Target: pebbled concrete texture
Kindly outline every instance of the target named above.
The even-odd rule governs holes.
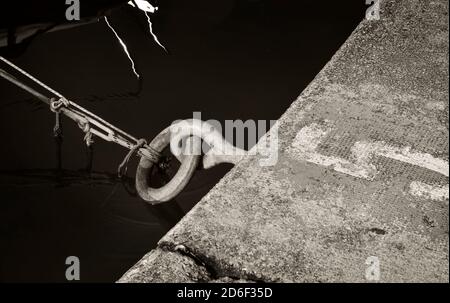
[[[177,283],[200,282],[210,281],[210,276],[206,269],[202,266],[198,266],[192,258],[184,256],[178,253],[167,251],[158,248],[146,254],[132,269],[131,268],[119,282],[123,282],[132,281],[136,283]]]
[[[293,282],[449,282],[448,212],[449,208],[448,185],[448,105],[448,2],[443,0],[430,1],[410,0],[406,1],[382,1],[380,20],[363,21],[322,71],[280,119],[278,124],[279,150],[277,165],[264,167],[259,165],[260,155],[247,156],[160,241],[159,248],[150,253],[121,278],[120,282],[237,281]],[[379,276],[374,275],[372,262],[379,264]]]

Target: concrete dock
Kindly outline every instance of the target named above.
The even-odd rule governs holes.
[[[293,282],[449,282],[449,236],[448,232],[449,188],[448,151],[449,136],[448,0],[429,0],[381,1],[380,20],[363,20],[353,33],[314,80],[278,121],[279,148],[277,165],[264,167],[259,165],[260,155],[248,156],[233,168],[159,243],[158,248],[150,252],[121,278],[118,282],[191,282],[236,281]]]

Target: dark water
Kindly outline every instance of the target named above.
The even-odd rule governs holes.
[[[176,119],[191,118],[194,111],[201,111],[203,120],[248,119],[277,119],[321,69],[364,16],[364,1],[252,1],[248,0],[182,1],[160,1],[159,15],[153,18],[155,30],[171,54],[166,53],[154,43],[148,32],[145,17],[127,8],[116,11],[110,20],[126,42],[143,78],[141,91],[119,44],[104,22],[48,34],[35,39],[26,52],[11,59],[17,64],[73,100],[133,135],[150,139]],[[147,252],[156,246],[157,241],[188,212],[231,167],[224,165],[205,171],[199,171],[187,189],[174,201],[156,206],[148,206],[135,195],[133,183],[136,160],[130,163],[126,185],[116,181],[115,172],[125,153],[124,149],[98,139],[94,147],[92,172],[87,171],[88,152],[82,141],[82,133],[71,121],[65,120],[62,153],[62,170],[57,170],[56,146],[52,133],[54,117],[46,108],[6,81],[0,80],[0,136],[2,140],[0,174],[0,281],[65,281],[65,257],[75,255],[81,260],[81,281],[114,281]]]

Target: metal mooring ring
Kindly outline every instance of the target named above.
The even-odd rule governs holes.
[[[139,195],[142,199],[154,205],[171,200],[183,190],[190,180],[199,163],[200,156],[201,142],[200,138],[195,137],[191,137],[192,140],[188,140],[187,147],[192,148],[193,153],[184,155],[182,158],[181,164],[175,176],[166,184],[160,188],[153,188],[149,186],[149,177],[154,163],[145,157],[141,157],[136,173],[136,188]],[[168,127],[155,137],[149,145],[153,149],[160,153],[168,146],[170,145],[171,135],[171,127]]]

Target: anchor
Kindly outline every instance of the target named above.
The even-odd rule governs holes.
[[[0,69],[0,76],[24,90],[48,105],[50,110],[56,114],[58,122],[61,114],[73,120],[85,134],[84,140],[88,146],[92,145],[94,136],[98,137],[108,142],[115,143],[129,150],[119,167],[118,174],[120,178],[126,171],[128,162],[133,155],[137,155],[141,158],[136,171],[136,179],[135,184],[137,192],[143,200],[153,205],[169,201],[179,194],[187,185],[200,164],[202,142],[206,143],[210,149],[203,155],[201,167],[205,169],[210,168],[221,163],[230,163],[235,164],[248,152],[234,146],[223,138],[222,134],[211,125],[206,122],[196,119],[183,120],[173,124],[162,131],[149,143],[144,139],[138,139],[118,128],[74,102],[68,99],[61,94],[40,81],[5,58],[0,56],[0,60],[54,95],[50,98],[22,82],[5,70]],[[160,163],[163,150],[170,146],[171,151],[181,164],[173,178],[166,184],[159,188],[150,187],[151,168]]]

